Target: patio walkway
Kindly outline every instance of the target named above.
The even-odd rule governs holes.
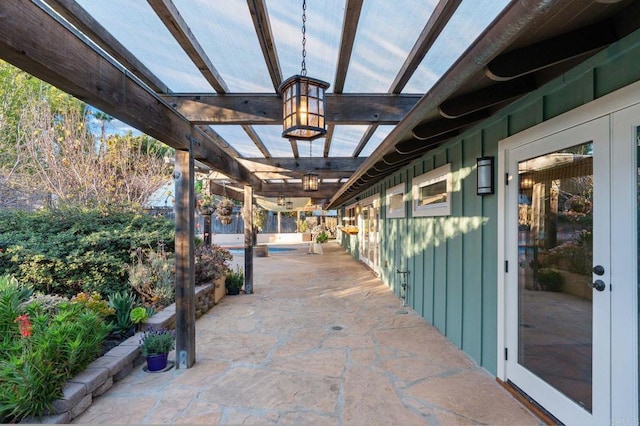
[[[363,265],[352,258],[334,242],[323,245],[324,255],[306,255],[306,247],[254,260],[254,295],[228,296],[197,321],[196,363],[192,368],[152,374],[144,372],[140,366],[102,395],[74,423],[156,424],[162,423],[218,424],[381,425],[440,425],[463,424],[519,425],[542,424],[496,383],[494,378],[479,367],[408,307],[402,315],[402,302]]]

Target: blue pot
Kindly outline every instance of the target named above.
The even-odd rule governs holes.
[[[159,371],[165,369],[167,366],[168,353],[164,353],[166,354],[152,355],[146,357],[148,371]]]

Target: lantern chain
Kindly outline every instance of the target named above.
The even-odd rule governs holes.
[[[307,75],[306,64],[306,0],[303,0],[302,11],[303,9],[302,18],[302,60],[301,67],[302,65],[301,73],[302,77]]]

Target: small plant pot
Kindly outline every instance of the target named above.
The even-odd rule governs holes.
[[[152,355],[146,357],[148,371],[152,372],[155,371],[161,371],[167,367],[168,353],[164,353],[166,354]]]
[[[227,294],[230,295],[239,295],[240,293],[240,288],[227,288]]]

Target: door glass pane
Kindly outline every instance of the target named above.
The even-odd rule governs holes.
[[[518,232],[519,271],[518,278],[518,363],[590,411],[592,406],[592,291],[590,287],[593,250],[593,144],[590,142],[524,161],[519,163]]]

